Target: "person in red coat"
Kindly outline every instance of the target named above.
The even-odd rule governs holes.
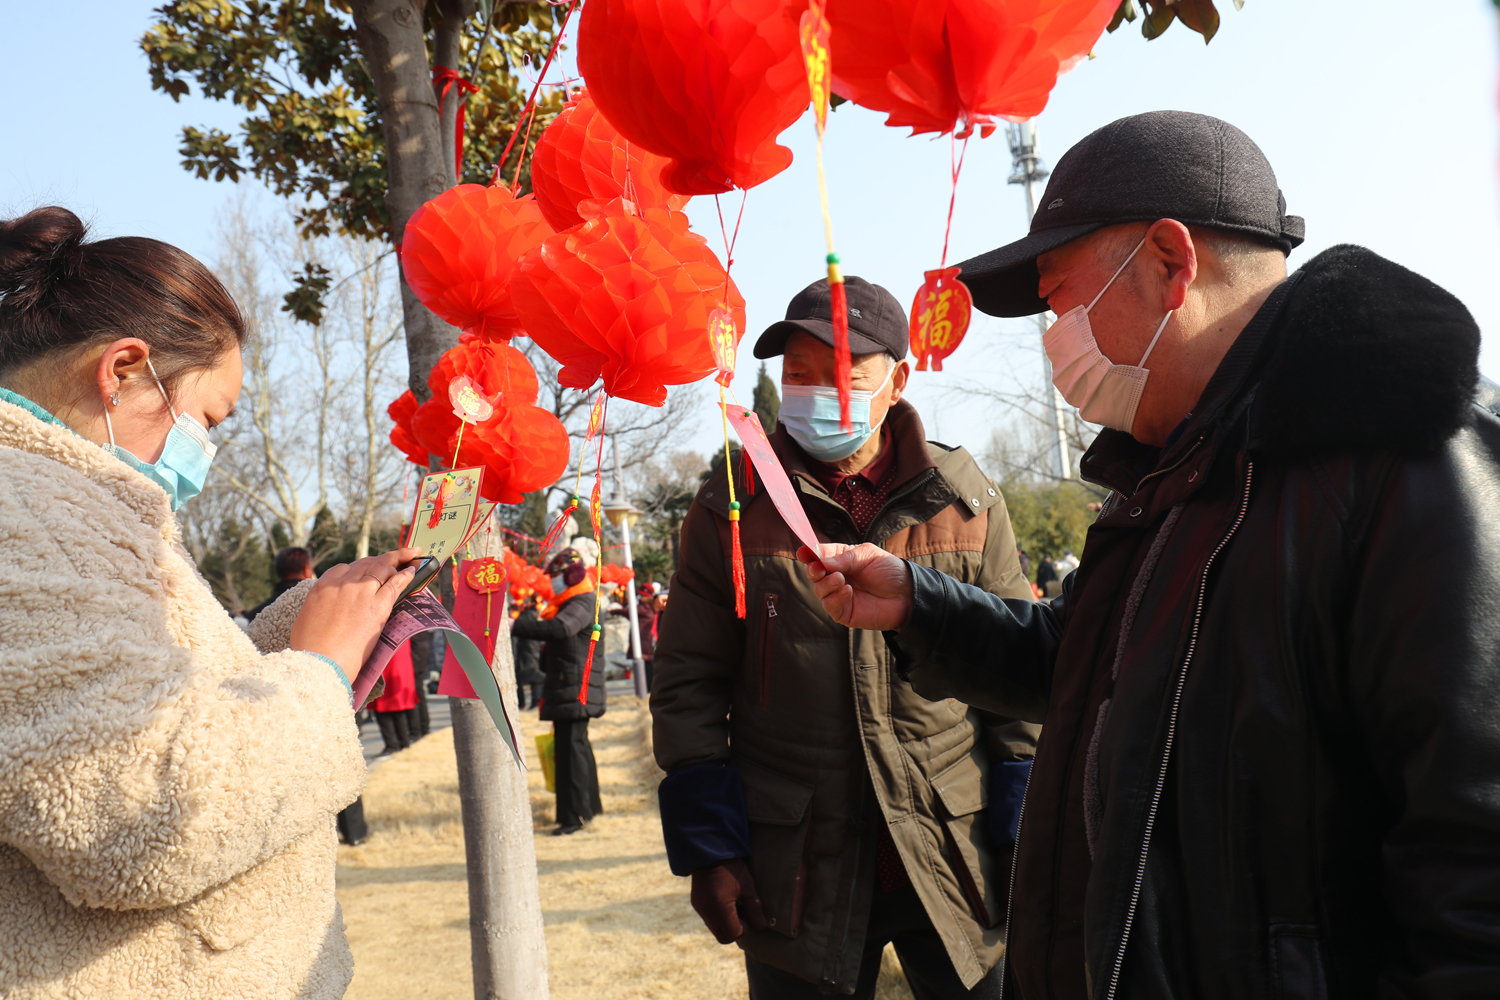
[[[370,704],[385,744],[382,755],[394,753],[411,746],[412,736],[409,726],[409,713],[419,704],[413,667],[411,650],[409,641],[396,650],[383,673],[385,684],[384,693]]]

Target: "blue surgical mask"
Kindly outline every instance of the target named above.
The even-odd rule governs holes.
[[[108,450],[123,462],[161,486],[167,493],[174,512],[202,491],[217,447],[209,440],[207,429],[186,413],[173,411],[170,401],[148,357],[147,364],[169,410],[174,413],[174,422],[168,434],[162,454],[154,464],[145,463],[127,450],[115,444],[112,425],[107,406],[105,416],[109,439]]]
[[[791,436],[808,455],[822,462],[838,461],[853,455],[880,427],[869,423],[873,397],[882,392],[893,376],[898,363],[893,364],[879,387],[874,391],[852,390],[850,402],[851,431],[842,430],[837,387],[790,385],[783,385],[779,419]]]

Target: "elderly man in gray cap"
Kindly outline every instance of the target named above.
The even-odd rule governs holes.
[[[1259,148],[1235,127],[1206,116],[1162,111],[1120,120],[1090,135],[1061,158],[1026,238],[962,265],[979,308],[1007,317],[1053,309],[1060,317],[1044,339],[1058,387],[1085,418],[1106,426],[1081,462],[1084,478],[1111,491],[1061,599],[1050,605],[998,598],[868,545],[800,552],[826,611],[851,627],[885,630],[903,676],[928,697],[948,696],[1045,725],[1025,799],[1009,928],[1009,977],[1024,998],[1209,998],[1500,997],[1500,394],[1477,375],[1478,329],[1462,303],[1430,281],[1355,245],[1332,247],[1287,277],[1283,258],[1303,237]]]

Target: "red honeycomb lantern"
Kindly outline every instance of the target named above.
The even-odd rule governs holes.
[[[662,208],[635,215],[621,200],[588,208],[584,225],[548,239],[525,256],[512,285],[517,309],[534,342],[563,366],[558,378],[562,386],[587,390],[601,376],[607,394],[659,407],[666,401],[666,386],[694,382],[717,369],[707,332],[711,313],[720,306],[729,308],[737,332],[745,329],[745,301],[704,239],[690,232],[686,215]]]
[[[1118,0],[827,0],[827,15],[831,23],[833,91],[859,104],[888,114],[886,125],[912,128],[914,133],[957,131],[957,138],[966,138],[978,126],[984,136],[994,130],[996,117],[1021,122],[1043,111],[1058,77],[1087,55],[1119,6]]]
[[[797,0],[591,0],[583,6],[579,35],[579,69],[588,83],[590,95],[610,123],[632,142],[671,160],[661,176],[667,190],[686,195],[722,193],[736,187],[748,189],[784,170],[792,162],[792,151],[776,143],[777,136],[800,117],[810,100],[798,39],[798,20],[806,4]]]
[[[422,205],[408,220],[399,252],[405,278],[420,301],[446,322],[486,338],[504,340],[522,331],[515,316],[508,287],[518,258],[553,233],[532,197],[515,199],[506,187],[468,184],[454,187]]]
[[[661,185],[661,172],[667,161],[637,144],[631,144],[602,115],[586,92],[579,90],[542,134],[532,156],[531,179],[537,204],[550,226],[559,232],[584,222],[577,205],[584,200],[607,201],[625,196],[643,210],[662,206],[680,210],[689,200],[687,196],[672,194]]]
[[[387,413],[395,423],[390,435],[391,443],[405,455],[408,460],[424,468],[428,468],[429,458],[426,449],[422,447],[411,433],[410,426],[412,418],[419,406],[412,391],[408,389],[388,407]]]

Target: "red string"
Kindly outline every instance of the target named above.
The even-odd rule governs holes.
[[[458,104],[456,122],[455,149],[455,160],[456,178],[461,181],[463,170],[463,154],[466,123],[466,102],[462,95],[477,92],[481,89],[449,66],[434,66],[432,78],[434,87],[442,84],[439,99],[440,110],[455,85],[458,89]]]
[[[529,143],[530,123],[534,119],[537,96],[547,72],[560,46],[572,15],[577,5],[577,0],[571,0],[563,22],[522,113],[528,117],[526,136]],[[495,169],[495,183],[499,182],[501,170],[508,157],[520,131],[519,126],[513,132]],[[514,188],[519,189],[521,173],[521,165],[519,161],[515,174]],[[525,149],[524,144],[521,153],[521,163],[525,157]],[[560,5],[549,0],[553,6]]]
[[[963,149],[959,153],[955,162],[954,155],[955,140],[950,132],[950,165],[952,185],[950,196],[950,205],[948,210],[940,269],[945,268],[953,217],[955,208],[957,185],[965,156],[968,142],[968,135],[963,138]]]

